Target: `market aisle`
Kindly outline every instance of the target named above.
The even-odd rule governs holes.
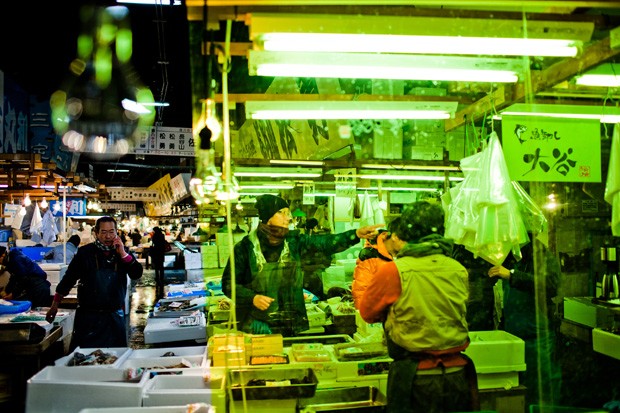
[[[149,314],[153,309],[154,304],[156,303],[155,274],[154,270],[150,269],[145,269],[142,278],[135,283],[132,283],[132,288],[130,304],[130,311],[128,323],[129,347],[133,349],[146,348],[153,347],[144,343],[144,329],[146,325]]]

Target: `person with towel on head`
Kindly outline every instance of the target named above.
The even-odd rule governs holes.
[[[384,224],[367,226],[337,234],[313,235],[302,234],[298,231],[288,231],[292,218],[288,202],[279,196],[266,194],[257,197],[256,207],[260,221],[257,227],[234,246],[234,257],[235,275],[231,274],[231,263],[229,259],[222,276],[222,287],[224,294],[235,302],[236,316],[239,330],[253,334],[265,334],[278,333],[284,336],[293,336],[302,331],[308,330],[309,326],[304,299],[301,257],[309,251],[321,251],[328,256],[345,250],[357,244],[360,240],[376,237],[378,228]],[[233,283],[236,288],[233,295]]]
[[[67,241],[66,245],[62,244],[57,245],[43,257],[46,263],[64,263],[69,264],[76,253],[81,242],[81,238],[77,235],[72,235]]]

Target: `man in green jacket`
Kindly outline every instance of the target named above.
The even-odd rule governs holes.
[[[272,195],[262,195],[257,198],[256,206],[259,216],[260,224],[234,246],[234,260],[235,274],[231,274],[231,263],[229,258],[222,277],[222,286],[224,294],[235,302],[238,329],[251,334],[262,334],[279,333],[285,336],[292,336],[309,328],[303,293],[303,278],[301,258],[310,251],[318,251],[330,255],[343,251],[355,245],[362,239],[372,238],[377,235],[377,229],[383,225],[373,225],[337,234],[316,235],[312,236],[289,230],[292,218],[288,202],[280,197]]]

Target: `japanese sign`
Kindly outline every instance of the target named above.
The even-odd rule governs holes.
[[[66,216],[70,217],[75,216],[85,216],[87,211],[86,208],[86,203],[85,199],[81,198],[74,198],[66,197],[66,204],[62,199],[58,200],[53,200],[49,202],[49,206],[52,211],[53,216],[57,217],[59,216],[63,216],[63,205],[66,212]]]
[[[161,155],[185,156],[192,157],[195,155],[194,150],[194,140],[191,128],[159,127],[152,127],[140,131],[140,135],[138,142],[134,150],[136,154]]]
[[[511,180],[520,181],[563,182],[601,182],[600,124],[598,120],[539,118],[535,117],[502,116],[502,145]]]

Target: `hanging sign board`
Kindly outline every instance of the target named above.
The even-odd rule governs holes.
[[[145,128],[140,131],[140,136],[138,139],[138,144],[134,149],[135,154],[162,155],[168,155],[184,157],[192,157],[195,155],[194,148],[194,140],[191,128],[167,127],[158,127]]]
[[[528,117],[502,115],[502,145],[511,180],[519,181],[562,182],[601,182],[600,124],[598,120],[570,119]]]
[[[304,183],[303,186],[303,190],[302,205],[314,205],[315,201],[315,187],[314,183]]]
[[[62,199],[49,201],[49,207],[55,217],[63,217],[63,204],[66,211],[66,216],[70,217],[81,216],[85,216],[87,213],[86,204],[86,200],[83,198],[76,198],[66,197],[66,204]]]

